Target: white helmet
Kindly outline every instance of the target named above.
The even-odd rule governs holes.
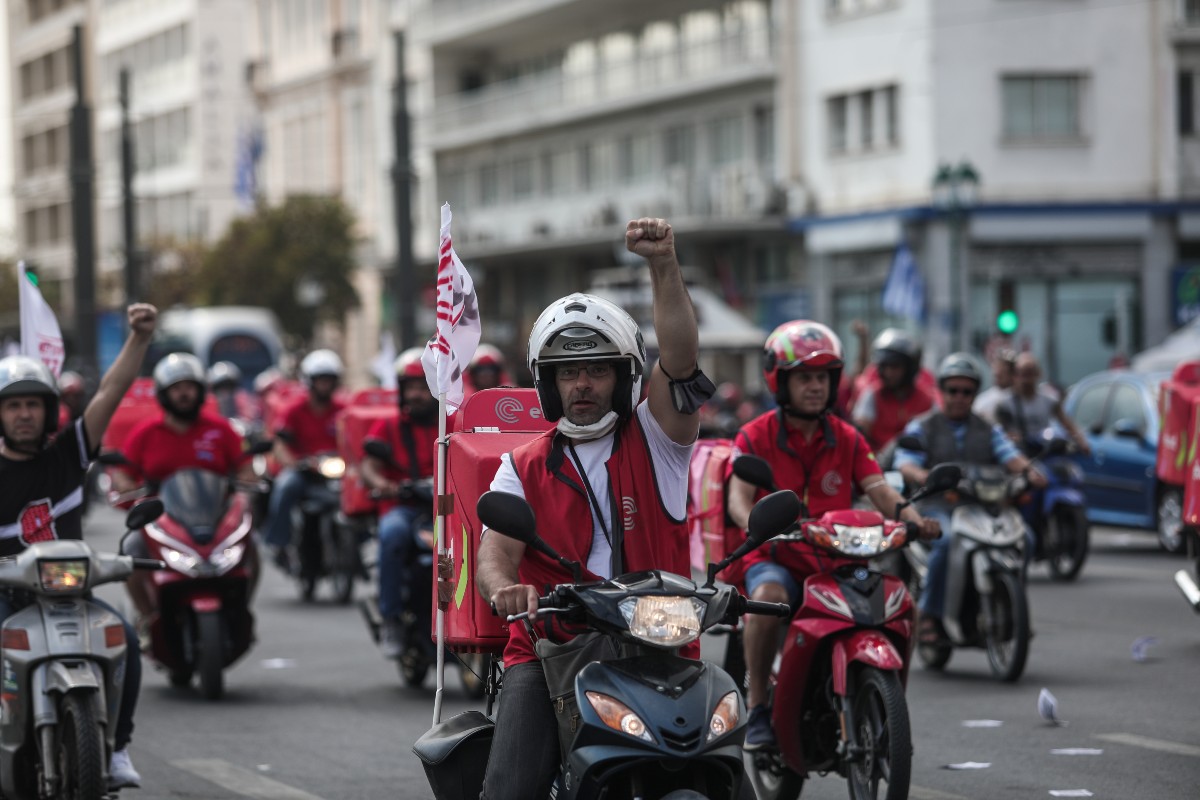
[[[631,316],[614,303],[593,295],[574,293],[553,302],[543,311],[531,330],[527,352],[527,365],[533,376],[543,414],[548,421],[554,422],[561,418],[563,410],[554,375],[554,365],[572,361],[610,360],[627,363],[628,369],[618,369],[618,380],[613,399],[613,409],[623,419],[629,418],[641,396],[641,388],[647,356],[641,331]]]
[[[22,355],[13,355],[0,359],[0,399],[11,396],[39,395],[43,398],[45,409],[44,434],[52,434],[58,429],[59,393],[56,381],[51,371],[41,360]],[[4,431],[0,426],[0,437]]]
[[[175,352],[164,357],[158,362],[153,371],[153,376],[156,392],[162,392],[174,385],[183,381],[193,381],[203,390],[207,386],[205,370],[199,358],[192,354],[183,352]]]
[[[310,353],[301,361],[300,372],[305,384],[310,387],[314,378],[321,376],[332,376],[341,379],[344,369],[343,364],[339,356],[331,350],[321,348]]]

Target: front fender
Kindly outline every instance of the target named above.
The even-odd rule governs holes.
[[[900,672],[904,669],[904,659],[890,639],[878,631],[857,629],[833,642],[832,657],[834,692],[840,696],[846,696],[848,668],[851,663],[856,662],[882,670]]]
[[[32,695],[33,721],[35,729],[48,724],[56,724],[58,720],[57,707],[57,698],[72,692],[81,692],[92,696],[92,704],[98,720],[103,723],[107,723],[107,711],[104,700],[104,681],[101,667],[93,661],[62,661],[53,659],[41,663],[34,670],[31,683]]]
[[[1045,513],[1049,513],[1058,505],[1063,505],[1071,507],[1085,507],[1085,501],[1083,493],[1080,489],[1066,486],[1055,486],[1047,489],[1044,494],[1043,509]]]

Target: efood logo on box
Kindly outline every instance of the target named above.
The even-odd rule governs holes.
[[[494,411],[498,419],[507,424],[516,424],[525,410],[524,406],[517,398],[506,397],[497,401]],[[527,411],[529,416],[535,418],[541,418],[541,407],[534,406]]]

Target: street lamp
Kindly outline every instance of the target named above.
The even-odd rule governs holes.
[[[969,349],[969,333],[966,321],[970,300],[970,284],[965,260],[962,256],[963,233],[969,213],[977,201],[980,182],[979,174],[970,163],[964,160],[956,166],[946,163],[940,164],[932,183],[933,204],[946,215],[950,223],[951,239],[951,279],[952,297],[957,305],[951,316],[952,325],[957,331],[958,350],[965,351]]]

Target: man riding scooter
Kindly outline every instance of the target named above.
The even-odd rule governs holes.
[[[288,548],[292,541],[292,513],[306,495],[310,483],[301,467],[304,459],[337,451],[336,418],[345,405],[335,394],[340,384],[344,368],[340,357],[331,350],[321,349],[310,353],[302,360],[300,370],[307,393],[285,409],[276,428],[275,457],[283,468],[277,477],[271,496],[269,514],[264,533],[265,544],[272,549],[272,560],[287,573],[292,569]]]
[[[924,485],[932,466],[947,462],[982,464],[1002,464],[1010,473],[1017,474],[1026,470],[1030,463],[997,426],[989,425],[971,411],[973,401],[982,383],[982,375],[974,360],[966,353],[952,353],[941,362],[937,375],[944,406],[943,411],[934,411],[907,425],[903,435],[915,437],[923,446],[922,452],[898,447],[893,462],[910,486]],[[948,553],[951,537],[945,536],[932,543],[925,588],[920,597],[919,643],[935,645],[947,640],[943,623]],[[951,508],[941,498],[930,498],[919,503],[921,513],[938,521],[943,530],[949,530]],[[1040,488],[1046,485],[1046,478],[1034,468],[1028,471],[1029,483]]]
[[[421,361],[422,349],[413,347],[400,355],[394,364],[399,394],[399,417],[378,420],[368,432],[367,439],[381,441],[389,446],[394,461],[390,464],[367,453],[362,465],[362,475],[366,484],[382,496],[379,527],[379,610],[383,623],[380,633],[380,646],[385,658],[399,658],[405,649],[403,618],[406,610],[406,586],[417,548],[420,521],[433,515],[429,497],[413,491],[413,485],[433,477],[438,423],[438,405],[428,387]]]
[[[900,434],[908,423],[936,406],[936,399],[931,391],[916,380],[921,368],[922,347],[920,341],[911,333],[890,327],[879,334],[872,345],[872,359],[878,375],[878,382],[870,385],[856,399],[852,413],[852,421],[862,432],[868,444],[877,452],[881,450]]]

